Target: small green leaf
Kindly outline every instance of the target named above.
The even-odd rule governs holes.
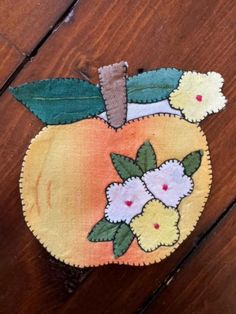
[[[104,218],[98,222],[93,228],[89,234],[88,236],[88,240],[92,242],[96,242],[111,241],[113,240],[117,230],[119,228],[120,224],[121,223],[111,223]]]
[[[184,72],[173,68],[161,68],[161,69],[150,71],[144,72],[135,76],[128,78],[127,83],[128,102],[139,103],[150,103],[162,100],[168,98],[170,94],[173,90],[177,88],[180,79],[183,73]]]
[[[201,160],[203,155],[203,151],[202,150],[198,150],[191,153],[184,157],[184,158],[182,161],[182,163],[184,167],[184,171],[187,176],[191,176],[197,171],[201,164]]]
[[[136,176],[141,177],[143,173],[142,174],[142,170],[139,167],[135,162],[134,160],[128,157],[118,154],[112,153],[111,156],[112,162],[115,168],[119,175],[120,175],[121,179],[125,180],[131,177]]]
[[[92,116],[102,113],[105,110],[103,98],[98,87],[85,81],[77,79],[50,79],[46,80],[38,81],[32,83],[28,83],[14,88],[10,88],[10,92],[17,100],[21,102],[34,114],[45,123],[54,125],[71,123]]]
[[[115,257],[119,257],[123,255],[128,249],[132,242],[134,238],[134,236],[130,228],[126,223],[122,223],[118,229],[115,235],[113,245],[113,249]]]
[[[136,162],[138,166],[142,169],[143,173],[144,173],[150,170],[157,168],[157,164],[156,155],[154,150],[153,147],[150,142],[145,142],[139,149],[137,153]]]

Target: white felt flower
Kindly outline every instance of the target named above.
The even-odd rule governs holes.
[[[105,209],[105,216],[107,220],[114,223],[123,221],[129,224],[132,218],[142,212],[142,209],[147,202],[153,198],[151,194],[147,189],[139,177],[134,177],[127,180],[123,183],[113,183],[107,187],[106,192],[108,203]]]
[[[169,160],[164,162],[160,167],[154,170],[151,170],[145,173],[142,178],[150,192],[156,197],[154,198],[161,200],[166,206],[177,207],[180,202],[182,198],[188,195],[192,192],[193,184],[192,179],[184,174],[184,168],[181,162],[177,160]]]

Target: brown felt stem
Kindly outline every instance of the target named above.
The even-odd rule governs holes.
[[[123,61],[122,62],[99,68],[98,73],[99,71],[99,76],[101,88],[102,93],[104,98],[107,116],[108,121],[110,125],[114,128],[118,128],[122,126],[126,122],[127,112],[127,104],[126,87],[126,83],[127,63]]]

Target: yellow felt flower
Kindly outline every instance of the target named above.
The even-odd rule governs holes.
[[[139,245],[145,252],[150,252],[155,250],[161,246],[172,246],[178,241],[179,237],[178,220],[179,222],[179,212],[175,209],[171,207],[165,207],[165,205],[158,200],[150,200],[145,206],[142,214],[138,215],[131,220],[130,226],[133,232],[137,238]]]
[[[207,74],[203,74],[194,72],[184,72],[180,80],[178,88],[171,93],[169,99],[171,106],[176,109],[180,109],[185,117],[185,119],[191,122],[198,122],[204,119],[208,115],[219,111],[224,108],[227,101],[221,91],[224,81],[223,77],[219,73],[213,72],[208,72]]]

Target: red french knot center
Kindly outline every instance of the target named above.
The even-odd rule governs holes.
[[[168,190],[168,185],[167,184],[163,184],[162,187],[163,190],[166,191]]]
[[[157,223],[156,223],[153,225],[155,229],[159,229],[160,227],[161,226]]]
[[[132,206],[133,202],[134,201],[130,201],[129,200],[125,201],[125,203],[128,207]]]
[[[202,97],[203,99],[202,95],[198,95],[197,94],[196,99],[198,102],[202,102]]]

